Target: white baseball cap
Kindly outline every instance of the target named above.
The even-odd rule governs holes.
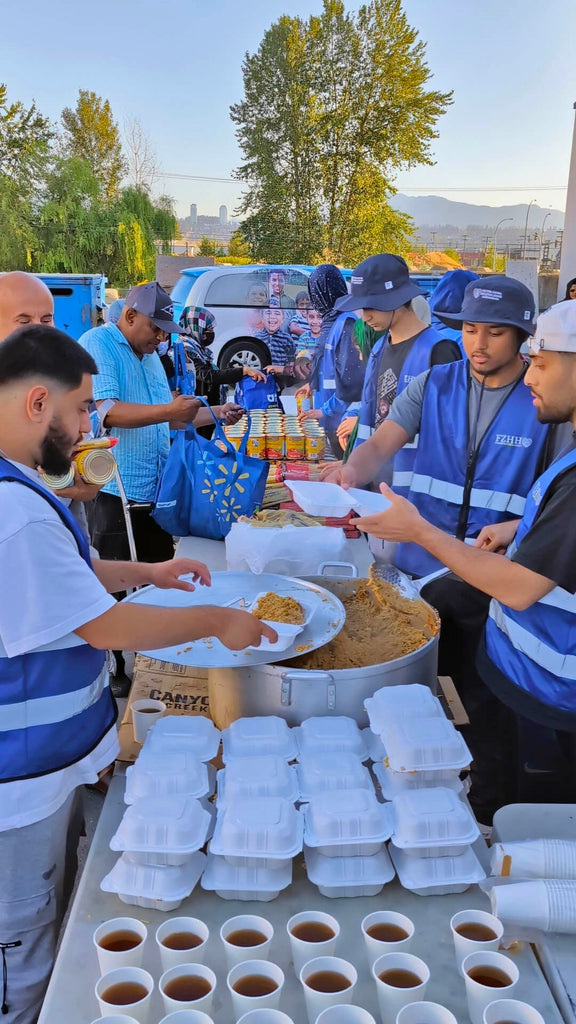
[[[536,323],[536,330],[534,336],[528,339],[529,351],[534,354],[543,351],[550,351],[570,353],[576,353],[576,300],[565,300],[554,305],[538,317]]]

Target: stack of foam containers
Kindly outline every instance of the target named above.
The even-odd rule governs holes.
[[[103,890],[116,893],[124,903],[167,911],[175,910],[194,889],[205,867],[207,857],[200,851],[213,831],[214,813],[208,798],[214,793],[215,773],[209,761],[217,754],[221,736],[211,721],[197,716],[167,716],[157,722],[148,735],[139,757],[126,774],[125,802],[128,807],[109,845],[122,855],[100,885]]]
[[[217,820],[201,885],[225,899],[268,901],[275,898],[292,880],[292,858],[302,850],[303,828],[302,816],[295,807],[299,797],[296,773],[292,764],[297,755],[294,734],[285,721],[277,716],[239,719],[223,732],[223,759],[226,767],[218,773]]]
[[[389,809],[377,800],[370,774],[364,762],[368,760],[368,753],[363,736],[355,721],[343,716],[309,718],[296,729],[299,763],[297,768],[301,798],[304,802],[305,845],[304,850],[308,877],[322,895],[332,898],[376,895],[394,876],[394,870],[384,844],[392,833],[392,819]]]
[[[486,876],[471,846],[481,834],[463,797],[459,773],[470,764],[471,755],[461,736],[444,714],[441,704],[428,687],[412,684],[382,688],[365,702],[373,738],[367,740],[374,760],[373,769],[385,799],[392,802],[393,830],[390,853],[402,886],[420,895],[429,895],[464,892],[470,886]]]

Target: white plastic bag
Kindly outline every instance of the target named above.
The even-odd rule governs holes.
[[[287,526],[266,528],[254,526],[249,523],[235,523],[226,538],[226,548],[227,568],[231,571],[249,571],[259,574],[264,572],[300,576],[317,574],[320,565],[324,562],[338,562],[344,560],[345,536],[341,528],[320,526],[308,527]]]

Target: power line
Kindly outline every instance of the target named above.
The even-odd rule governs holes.
[[[538,191],[567,191],[567,185],[548,186],[499,186],[495,185],[487,186],[480,186],[458,187],[454,186],[444,187],[433,185],[425,187],[410,187],[399,184],[396,187],[399,192],[417,192],[428,193],[432,190],[439,192],[515,192]],[[238,185],[244,184],[241,180],[221,177],[201,176],[168,172],[158,172],[159,177],[206,182],[231,183]]]

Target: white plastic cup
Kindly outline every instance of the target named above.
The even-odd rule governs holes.
[[[140,1024],[135,1018],[127,1016],[123,1014],[113,1014],[100,1017],[90,1023],[93,1024]]]
[[[164,714],[166,710],[166,704],[160,700],[148,699],[140,699],[133,702],[131,706],[133,725],[134,740],[139,743],[144,743],[147,733],[152,727]]]
[[[511,999],[499,999],[489,1004],[484,1010],[483,1024],[499,1024],[503,1021],[508,1021],[512,1024],[545,1024],[544,1018],[535,1008],[524,1002]]]
[[[164,972],[175,966],[192,963],[203,963],[205,958],[207,942],[209,937],[209,929],[203,921],[192,917],[175,917],[163,922],[156,931],[156,941],[159,951],[162,968]],[[173,949],[162,944],[165,938],[177,932],[188,932],[197,936],[202,940],[201,944],[185,949]]]
[[[376,1024],[374,1017],[366,1010],[358,1006],[339,1004],[328,1008],[321,1012],[316,1021],[316,1024]]]
[[[154,980],[148,972],[138,967],[121,967],[108,972],[97,981],[94,991],[98,1002],[101,1015],[131,1017],[135,1019],[139,1024],[148,1024],[151,999],[154,986]],[[147,991],[146,996],[134,1003],[121,1005],[110,1003],[103,998],[103,994],[114,985],[124,982],[132,982],[137,983],[145,987]]]
[[[93,941],[97,952],[101,975],[121,967],[141,967],[143,958],[144,946],[148,933],[145,925],[137,919],[125,917],[108,920],[97,927],[93,934]],[[120,951],[107,950],[99,944],[106,936],[117,931],[129,931],[138,934],[141,940],[139,944],[131,949]]]
[[[169,1014],[162,1019],[158,1024],[214,1024],[212,1017],[201,1011],[187,1009],[179,1010]]]
[[[299,976],[304,992],[309,1024],[315,1024],[317,1018],[323,1010],[334,1005],[351,1004],[358,977],[355,967],[349,962],[341,958],[332,956],[321,956],[308,961],[302,968]],[[320,992],[310,987],[306,980],[316,973],[325,971],[333,971],[345,976],[350,983],[347,988],[336,992]]]
[[[278,1009],[282,990],[284,983],[284,974],[278,965],[266,960],[247,960],[232,967],[227,976],[227,985],[231,995],[234,1013],[236,1020],[250,1011],[258,1009]],[[247,996],[235,991],[233,986],[242,978],[251,975],[257,975],[271,978],[276,984],[275,990],[268,994],[260,996]]]
[[[473,910],[463,910],[454,915],[450,922],[454,943],[457,969],[462,975],[462,961],[471,953],[489,950],[497,951],[503,935],[503,926],[497,917],[485,911]],[[497,936],[492,940],[480,941],[467,938],[459,934],[456,929],[459,925],[468,924],[481,924],[493,930]]]
[[[271,942],[274,934],[273,926],[267,919],[256,915],[239,915],[225,921],[220,930],[220,935],[224,948],[228,970],[232,969],[236,964],[242,963],[249,959],[268,960]],[[240,946],[229,942],[227,937],[231,934],[242,930],[255,930],[266,936],[265,941],[257,945],[247,946]]]
[[[364,939],[369,964],[370,968],[380,956],[394,952],[408,952],[414,937],[415,927],[412,921],[405,915],[391,911],[377,911],[366,916],[361,923],[361,927]],[[368,934],[368,928],[377,924],[388,924],[400,927],[407,933],[407,937],[397,941],[384,941],[374,938]]]
[[[290,942],[292,958],[295,972],[298,978],[304,965],[310,960],[322,956],[334,956],[340,931],[339,923],[334,917],[326,913],[317,911],[303,911],[291,917],[287,923],[287,930]],[[302,923],[321,923],[333,929],[334,937],[322,942],[312,942],[300,939],[292,934],[292,928]]]
[[[492,951],[472,953],[465,958],[462,964],[462,971],[465,982],[469,1014],[472,1024],[483,1024],[484,1011],[490,1003],[495,1001],[493,996],[497,995],[507,998],[512,997],[518,982],[519,972],[514,962],[508,957],[498,952]],[[511,980],[511,985],[497,988],[480,984],[469,976],[468,971],[474,967],[481,966],[496,968],[506,973]]]
[[[265,1009],[264,1008],[250,1011],[242,1016],[235,1024],[294,1024],[293,1019],[283,1012],[275,1009]]]
[[[170,968],[162,974],[159,983],[159,988],[162,998],[166,1014],[179,1010],[192,1009],[210,1013],[214,998],[214,993],[217,982],[216,976],[211,969],[200,963],[187,963]],[[167,983],[181,977],[198,977],[206,980],[211,985],[210,992],[196,1000],[178,1000],[166,994],[165,989]]]
[[[419,1001],[404,1006],[400,1011],[396,1019],[396,1024],[420,1024],[424,1021],[428,1024],[459,1024],[453,1013],[445,1007],[437,1003],[426,1001]]]
[[[430,976],[430,970],[423,960],[409,953],[386,953],[376,960],[372,967],[372,974],[376,983],[378,1001],[382,1024],[395,1024],[398,1013],[406,1004],[423,1001]],[[400,969],[412,972],[419,977],[421,983],[410,988],[402,988],[390,985],[378,976],[386,970]]]

